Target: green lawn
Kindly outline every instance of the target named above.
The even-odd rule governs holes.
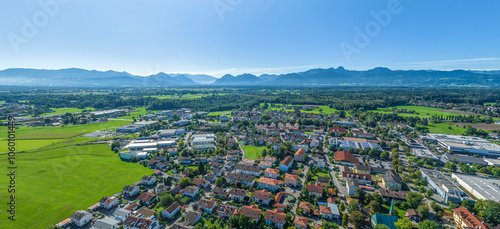
[[[317,172],[313,172],[313,176],[312,178],[313,180],[317,180],[319,176],[320,177],[325,177],[329,179],[331,179],[330,174],[329,176],[329,171],[326,169],[318,169]]]
[[[129,113],[129,115],[118,117],[120,119],[130,119],[132,120],[134,118],[138,119],[138,117],[144,115],[149,114],[151,114],[157,111],[147,111],[145,107],[141,107],[136,109],[135,110],[135,111]]]
[[[104,144],[97,145],[73,146],[32,153],[21,153],[16,156],[17,169],[16,174],[16,190],[17,210],[15,223],[7,219],[7,214],[5,210],[0,211],[0,222],[1,228],[48,228],[67,218],[76,210],[85,210],[90,206],[96,203],[104,196],[109,196],[121,191],[123,187],[140,180],[142,176],[152,174],[152,170],[137,164],[123,162]],[[6,202],[9,196],[6,189],[0,189],[1,200]],[[0,166],[6,169],[7,163],[6,155],[0,155]],[[0,183],[8,184],[8,176],[0,176]]]
[[[394,206],[394,209],[397,214],[398,217],[401,218],[405,218],[406,211],[401,209],[396,206]],[[390,207],[390,203],[389,201],[389,205],[383,205],[382,209],[382,213],[385,214],[389,214]]]
[[[259,153],[259,156],[262,151],[262,149],[267,148],[263,146],[262,147],[247,145],[240,144],[242,143],[239,144],[243,146],[242,147],[245,153],[245,158],[250,159],[252,159],[256,160],[260,158],[262,158],[258,156]]]
[[[200,93],[192,94],[188,93],[190,94],[182,94],[182,96],[177,95],[179,94],[173,95],[152,95],[151,97],[157,98],[160,99],[196,99],[209,96],[213,95],[211,93],[207,94]],[[226,95],[226,93],[218,93],[215,95]],[[149,96],[144,96],[147,97]]]

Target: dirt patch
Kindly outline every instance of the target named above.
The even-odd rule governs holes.
[[[492,124],[482,124],[478,123],[474,124],[468,123],[459,123],[455,125],[458,125],[460,127],[467,126],[471,126],[477,129],[490,130],[500,130],[500,125]]]

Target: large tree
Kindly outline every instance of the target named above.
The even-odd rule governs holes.
[[[400,218],[395,224],[395,226],[399,229],[412,229],[413,227],[413,225],[411,221],[407,218]]]
[[[179,182],[179,185],[183,187],[183,188],[188,186],[192,185],[192,183],[190,179],[186,177],[182,178],[181,178]]]
[[[365,217],[364,214],[359,211],[355,211],[351,213],[349,219],[355,226],[355,228],[359,228],[365,221]]]
[[[359,206],[358,202],[355,200],[351,200],[347,207],[349,213],[351,213],[355,211],[358,211],[360,209]]]
[[[407,202],[410,204],[411,208],[417,208],[422,202],[424,198],[422,195],[416,192],[409,192],[406,197],[407,198]]]
[[[425,220],[418,223],[419,227],[419,228],[424,229],[438,229],[439,227],[439,226],[436,222],[429,220]]]

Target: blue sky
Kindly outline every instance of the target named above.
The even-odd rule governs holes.
[[[381,66],[397,69],[500,69],[500,1],[488,0],[480,3],[476,1],[344,0],[169,0],[134,1],[126,0],[88,0],[84,1],[66,0],[42,0],[38,1],[3,1],[0,11],[0,69],[13,68],[30,68],[55,69],[75,67],[89,69],[125,71],[140,75],[147,75],[159,72],[204,73],[215,75],[251,73],[255,74],[296,72],[314,68],[325,68],[343,66],[348,69],[366,69]],[[382,15],[379,21],[372,13]],[[43,7],[44,3],[49,3],[50,7]]]

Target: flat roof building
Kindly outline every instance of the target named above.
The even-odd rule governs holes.
[[[452,178],[457,181],[458,184],[466,191],[471,194],[478,199],[488,200],[492,200],[496,202],[500,202],[500,179],[494,178],[490,178],[478,176],[474,176],[468,175],[463,174],[453,173]]]
[[[500,156],[500,146],[478,137],[469,136],[465,136],[445,134],[438,134],[428,133],[425,139],[436,142],[442,146],[453,152],[461,152],[469,154],[479,154],[488,156],[492,157],[496,157]]]
[[[447,176],[443,173],[439,171],[421,168],[420,168],[423,177],[427,179],[429,185],[435,193],[439,195],[443,200],[445,202],[452,201],[450,202],[460,204],[463,200],[467,199],[473,201],[465,192],[463,192],[457,184],[451,180],[451,178]]]

